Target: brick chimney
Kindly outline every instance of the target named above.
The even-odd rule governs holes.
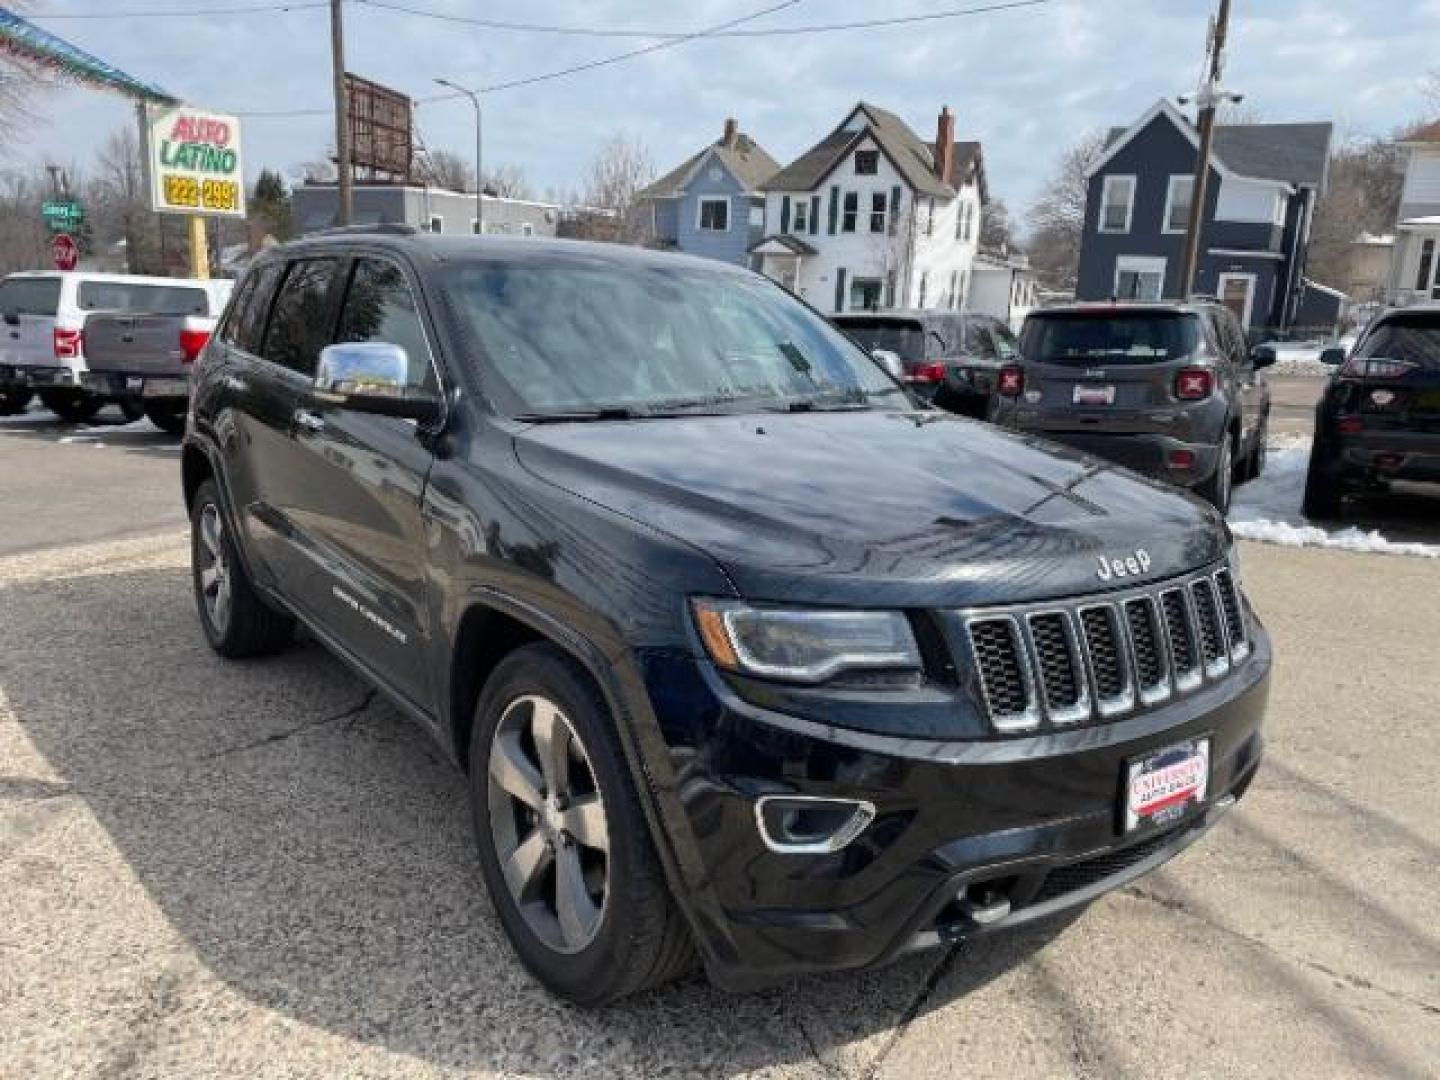
[[[736,144],[739,130],[738,121],[734,118],[727,118],[724,122],[723,137],[722,141],[724,146],[728,148],[733,148]]]
[[[953,172],[953,152],[955,140],[955,125],[954,116],[948,106],[944,106],[938,117],[934,156],[934,172],[943,184],[951,184]]]

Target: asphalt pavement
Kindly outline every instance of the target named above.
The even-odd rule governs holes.
[[[1248,797],[1208,836],[1166,867],[1062,923],[917,958],[879,972],[812,979],[746,997],[717,991],[699,977],[599,1012],[558,1004],[526,977],[503,939],[477,870],[462,781],[419,731],[313,643],[264,661],[226,664],[206,649],[191,605],[175,443],[133,428],[78,443],[26,421],[0,429],[0,1077],[926,1077],[1435,1076],[1440,1058],[1440,724],[1440,562],[1244,544],[1243,581],[1273,633],[1277,658],[1264,769]]]

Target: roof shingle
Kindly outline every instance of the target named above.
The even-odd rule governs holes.
[[[907,124],[894,114],[862,101],[845,116],[847,121],[858,111],[864,115],[865,123],[859,130],[848,131],[841,125],[771,178],[764,186],[769,190],[792,191],[812,191],[867,131],[913,189],[923,194],[949,199],[955,197],[955,190],[942,182],[934,173],[932,145],[921,140]],[[960,145],[975,146],[978,152],[978,143],[957,144],[957,159]]]
[[[706,154],[713,153],[735,176],[747,191],[758,190],[781,167],[753,138],[739,131],[729,146],[723,137],[689,157],[681,164],[653,182],[637,194],[637,198],[663,198],[681,194],[685,183],[695,166]]]

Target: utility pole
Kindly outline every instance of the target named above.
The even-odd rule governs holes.
[[[342,0],[330,0],[331,16],[331,35],[339,202],[338,219],[340,225],[350,225],[353,218],[353,178],[345,76],[344,44]]]
[[[1193,292],[1197,267],[1206,200],[1216,114],[1219,103],[1226,100],[1239,101],[1242,96],[1223,92],[1220,87],[1231,4],[1229,0],[1220,0],[1218,14],[1212,23],[1209,36],[1207,70],[1195,97],[1200,142],[1196,163],[1179,288],[1181,300],[1187,299]],[[1180,102],[1185,103],[1189,99],[1182,97]]]
[[[483,235],[483,193],[482,152],[483,148],[482,131],[482,111],[478,92],[459,85],[444,78],[436,78],[435,83],[467,96],[473,105],[475,116],[476,147],[475,154],[476,192],[476,235]]]

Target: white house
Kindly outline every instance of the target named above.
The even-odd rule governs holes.
[[[966,311],[991,316],[1004,322],[1018,333],[1026,315],[1037,305],[1038,281],[1030,268],[1028,257],[1022,253],[987,250],[978,251],[973,264],[972,283],[966,302]]]
[[[1411,132],[1399,145],[1406,151],[1406,167],[1392,259],[1388,291],[1390,303],[1402,304],[1440,299],[1440,120]]]
[[[955,142],[955,119],[947,106],[939,115],[935,143],[925,143],[896,115],[860,102],[829,135],[765,182],[765,235],[750,248],[762,271],[823,311],[835,312],[881,308],[965,308],[978,245],[982,207],[988,197],[979,142]]]

